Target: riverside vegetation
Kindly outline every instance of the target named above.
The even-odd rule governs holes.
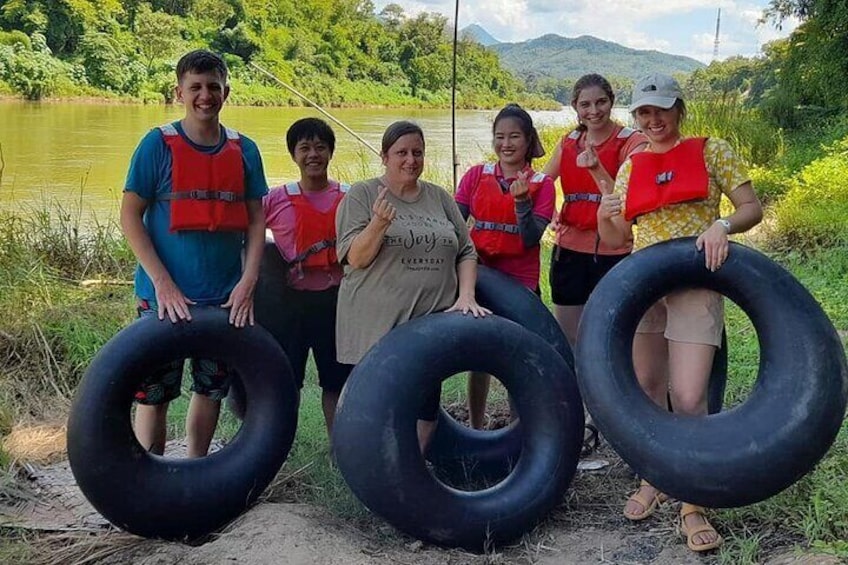
[[[109,222],[82,226],[78,212],[47,202],[40,208],[0,213],[0,434],[7,435],[15,428],[42,423],[61,425],[67,413],[73,393],[92,356],[113,334],[133,319],[132,286],[120,283],[130,281],[134,262],[116,224]],[[731,139],[750,164],[756,189],[767,204],[767,220],[753,236],[755,245],[791,271],[815,295],[843,337],[848,331],[848,229],[843,219],[848,211],[848,191],[839,180],[848,177],[848,118],[843,117],[817,124],[815,128],[788,134],[767,125],[756,111],[710,103],[692,103],[686,126],[689,135],[715,135]],[[848,519],[843,513],[848,501],[844,478],[848,472],[848,428],[844,428],[827,456],[812,473],[784,492],[758,505],[718,512],[716,518],[730,539],[715,559],[723,563],[755,563],[777,548],[795,544],[848,558]],[[346,519],[365,520],[365,513],[329,462],[327,441],[320,413],[320,393],[311,367],[302,399],[298,437],[285,467],[267,495],[273,499],[312,503]],[[738,308],[729,307],[730,376],[726,399],[728,406],[743,401],[755,380],[759,356],[757,339],[749,320]],[[0,560],[37,560],[44,557],[37,537],[9,527],[0,529]],[[17,454],[0,451],[5,486],[14,485]],[[169,436],[181,437],[185,411],[177,407],[170,416]],[[444,402],[462,402],[462,383],[457,378],[444,397]],[[238,425],[232,418],[224,418],[217,433],[225,438],[235,433]],[[549,150],[563,131],[548,129],[541,134]],[[547,300],[549,289],[543,276],[543,293]],[[449,185],[448,179],[433,179]]]
[[[231,70],[232,103],[258,105],[302,105],[298,98],[273,84],[248,65],[255,62],[322,105],[446,107],[451,104],[452,36],[444,16],[431,12],[409,17],[397,3],[388,5],[377,14],[371,0],[310,0],[269,2],[252,0],[155,0],[149,1],[81,0],[58,2],[47,0],[0,0],[0,93],[15,93],[33,100],[49,97],[83,96],[153,102],[171,101],[174,63],[183,51],[205,46],[223,54]],[[467,37],[458,42],[457,103],[462,108],[494,107],[515,99],[533,108],[557,108],[553,99],[528,93],[521,81],[502,68],[495,54]]]

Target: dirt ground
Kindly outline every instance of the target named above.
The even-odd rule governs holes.
[[[425,544],[399,532],[379,518],[371,515],[347,522],[318,507],[270,500],[258,504],[223,530],[201,543],[187,544],[144,539],[112,529],[82,498],[63,460],[43,466],[27,465],[31,485],[27,487],[32,529],[48,533],[44,539],[56,547],[44,563],[87,563],[157,565],[195,564],[214,565],[248,564],[383,565],[503,565],[634,564],[677,565],[718,563],[717,555],[697,556],[688,550],[676,528],[677,504],[667,502],[652,518],[640,523],[631,523],[620,514],[625,492],[636,484],[630,470],[609,448],[602,446],[592,459],[608,463],[600,469],[578,471],[564,502],[535,529],[513,545],[480,556],[460,550],[447,550]],[[798,541],[776,532],[762,543],[769,565],[811,564],[830,565],[839,562],[825,556],[803,555],[789,548]],[[0,508],[0,516],[12,517],[13,507]]]

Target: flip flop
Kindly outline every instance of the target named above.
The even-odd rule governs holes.
[[[585,427],[583,444],[581,449],[580,458],[586,457],[590,455],[600,447],[600,438],[598,428],[592,423],[585,423],[584,429]],[[588,430],[588,436],[586,433]]]
[[[689,549],[695,552],[706,552],[720,547],[723,543],[723,539],[709,522],[706,517],[704,508],[693,504],[683,503],[680,513],[680,531],[687,539],[687,545]],[[697,513],[701,515],[705,523],[688,529],[686,525],[685,518],[689,515]],[[715,532],[716,538],[713,542],[702,544],[695,544],[695,536],[707,532]]]
[[[634,521],[642,520],[650,517],[661,504],[668,500],[668,496],[660,492],[650,499],[642,494],[642,487],[652,487],[644,478],[640,483],[639,487],[628,499],[628,501],[634,501],[643,507],[643,512],[639,513],[629,513],[625,510],[622,512],[627,519]]]

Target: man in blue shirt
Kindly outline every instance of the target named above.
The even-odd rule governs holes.
[[[132,158],[121,205],[121,227],[139,263],[134,280],[140,314],[165,316],[173,323],[191,320],[190,304],[228,307],[230,323],[237,327],[254,324],[253,299],[264,242],[265,227],[261,199],[268,191],[261,158],[255,142],[221,125],[218,116],[229,93],[226,64],[218,55],[201,49],[184,55],[177,64],[176,99],[186,107],[183,120],[152,129],[141,141]],[[186,423],[188,457],[205,456],[217,425],[221,400],[228,392],[230,377],[227,368],[215,360],[193,360],[193,392]],[[178,360],[145,379],[136,394],[135,432],[141,444],[150,451],[161,455],[164,450],[168,403],[181,394],[182,362]]]

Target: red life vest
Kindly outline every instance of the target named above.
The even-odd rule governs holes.
[[[508,190],[504,191],[499,179],[495,176],[495,164],[485,164],[479,181],[470,204],[470,213],[476,219],[470,235],[478,253],[483,260],[493,256],[509,256],[520,255],[526,251],[519,232],[514,198]],[[546,175],[536,172],[529,181],[529,192],[531,200],[541,187]]]
[[[601,195],[596,183],[589,170],[576,165],[577,156],[582,150],[577,146],[582,133],[576,130],[563,138],[560,163],[560,180],[563,191],[565,204],[560,211],[560,222],[582,230],[597,230],[597,211]],[[636,130],[620,126],[601,145],[594,147],[601,165],[614,180],[619,167],[621,150]]]
[[[337,191],[337,196],[331,207],[325,212],[318,211],[303,194],[297,181],[284,185],[294,209],[296,219],[295,224],[294,235],[296,254],[290,263],[297,264],[299,268],[313,268],[326,269],[332,265],[337,264],[335,218],[338,205],[349,189],[349,185],[345,184],[331,185],[328,190]]]
[[[215,231],[221,230],[244,231],[248,228],[247,206],[244,200],[245,189],[241,142],[238,132],[225,128],[227,138],[220,151],[214,154],[207,154],[197,150],[179,133],[173,124],[167,124],[159,127],[172,156],[172,192],[156,198],[170,201],[170,231],[194,230]]]
[[[632,167],[628,184],[625,212],[625,219],[630,221],[639,216],[669,205],[707,199],[709,192],[709,176],[704,156],[704,149],[707,138],[691,138],[682,141],[666,153],[642,152],[631,156]]]

